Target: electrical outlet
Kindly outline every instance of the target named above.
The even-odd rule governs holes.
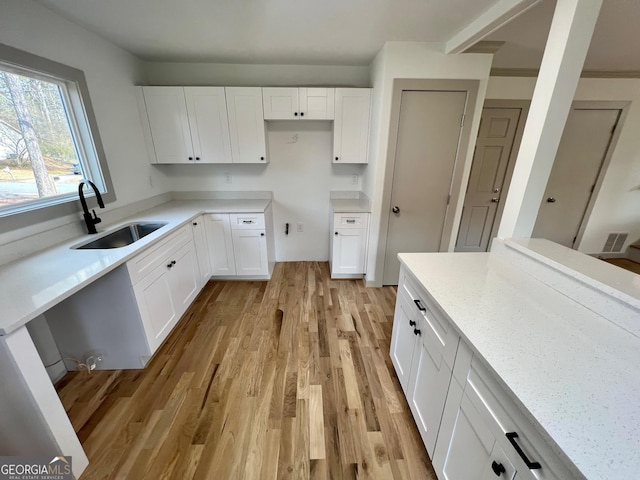
[[[297,225],[297,232],[303,232],[304,230],[304,224],[302,222],[298,222]]]
[[[355,174],[353,174],[351,179],[351,183],[354,185],[357,185],[359,181],[359,175]]]
[[[227,172],[225,172],[224,175],[224,183],[229,184],[233,183],[232,182],[232,177],[231,173]]]

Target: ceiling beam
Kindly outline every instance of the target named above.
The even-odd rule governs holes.
[[[533,6],[542,0],[500,0],[447,41],[445,45],[445,54],[457,54],[462,52],[480,40],[507,23]]]

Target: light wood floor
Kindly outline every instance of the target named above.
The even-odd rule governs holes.
[[[640,274],[640,263],[624,258],[613,258],[609,259],[605,259],[605,261],[611,264],[615,265],[619,267],[637,274]]]
[[[393,479],[436,479],[402,393],[388,354],[396,292],[395,287],[364,288],[361,281],[331,281],[326,263],[279,263],[270,282],[209,282],[145,370],[70,373],[56,387],[91,462],[81,479],[108,478],[154,479],[341,479],[364,478]]]

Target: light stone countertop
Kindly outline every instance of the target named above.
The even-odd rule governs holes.
[[[158,242],[168,233],[203,213],[263,213],[271,203],[271,199],[208,199],[206,200],[172,201],[139,213],[103,230],[97,235],[86,235],[7,264],[0,267],[0,335],[8,335],[31,320],[130,259],[146,248]],[[116,229],[121,225],[138,222],[168,222],[165,226],[134,243],[120,248],[101,250],[76,250],[71,247],[99,237],[103,234]]]
[[[640,339],[617,325],[528,274],[512,262],[510,253],[433,253],[400,254],[399,258],[447,315],[475,353],[484,359],[513,398],[535,422],[544,435],[552,438],[560,450],[586,478],[608,480],[638,478],[640,465]]]
[[[369,213],[371,210],[371,202],[369,198],[361,192],[331,192],[330,196],[331,208],[333,213]]]

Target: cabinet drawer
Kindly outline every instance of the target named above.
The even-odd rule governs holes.
[[[518,473],[518,478],[547,480],[554,479],[569,479],[576,478],[560,460],[558,456],[490,373],[479,358],[473,357],[464,389],[464,394],[474,405],[488,428],[495,437],[506,454],[511,458]]]
[[[441,355],[450,368],[453,368],[455,358],[459,339],[459,335],[442,312],[426,293],[422,288],[418,287],[415,281],[403,268],[401,272],[399,291],[407,300],[413,310],[422,317],[425,330],[422,335],[423,341],[434,359]]]
[[[242,229],[261,229],[265,227],[265,221],[264,214],[260,213],[253,213],[249,214],[229,214],[231,229],[235,230]]]
[[[156,245],[144,251],[126,263],[133,286],[156,268],[160,264],[164,263],[169,256],[192,238],[191,231],[188,226],[184,226],[172,233]]]
[[[368,213],[347,213],[345,214],[334,214],[334,229],[343,228],[367,228],[368,218]]]

